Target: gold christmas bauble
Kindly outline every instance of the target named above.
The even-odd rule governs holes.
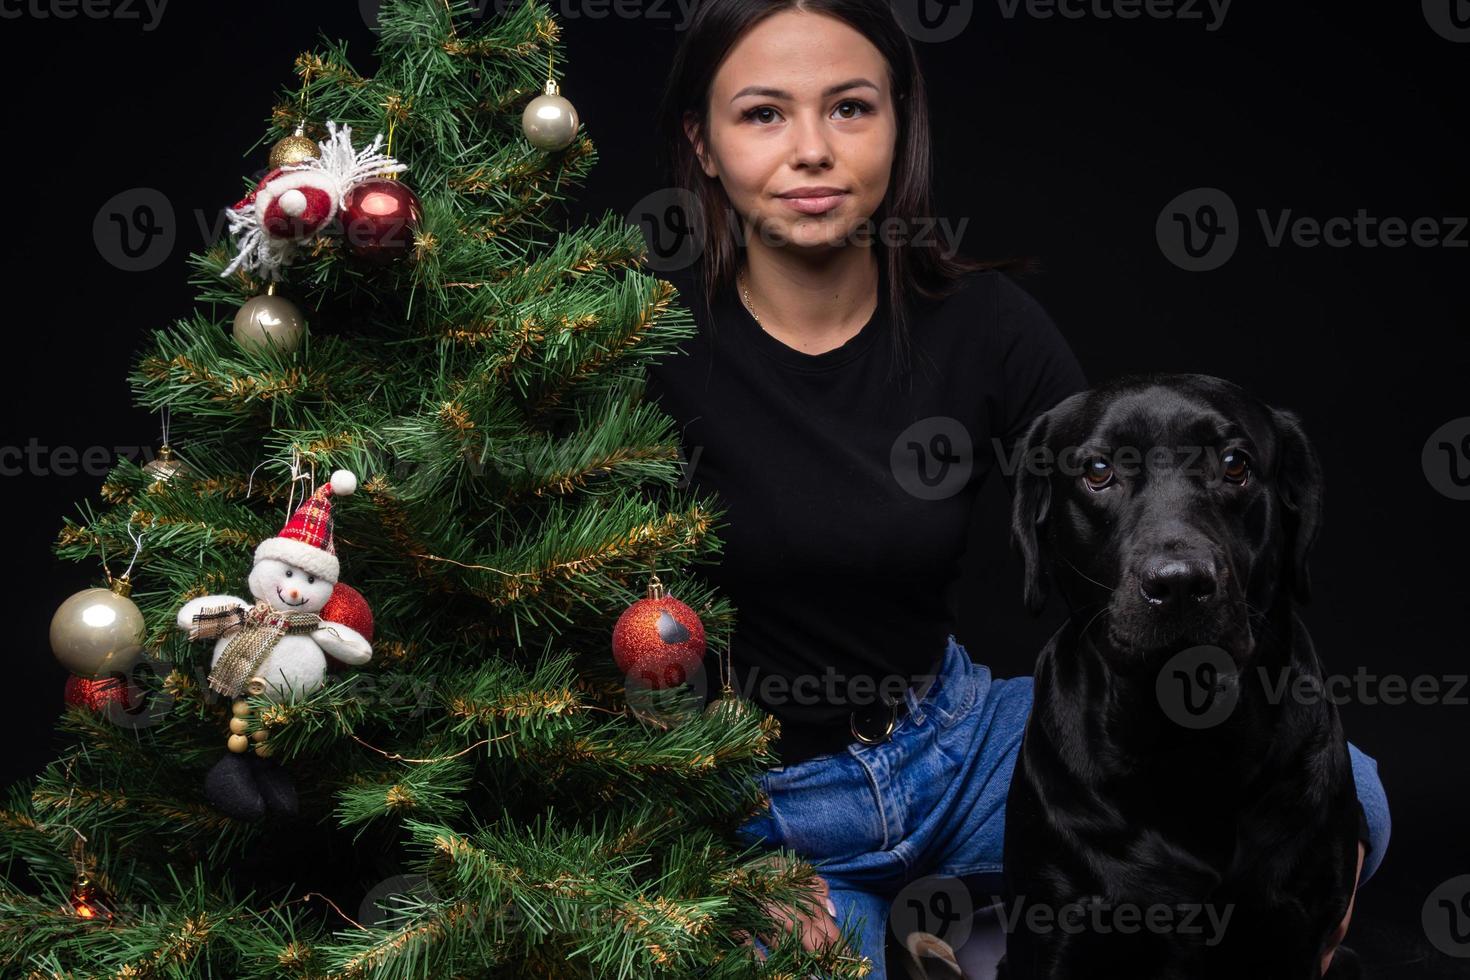
[[[233,716],[239,718],[248,717],[252,712],[252,708],[248,701],[244,699],[236,699],[232,705],[232,712]]]
[[[230,731],[235,734],[247,734],[249,726],[249,722],[247,718],[239,717],[231,717],[229,724]]]
[[[284,353],[292,353],[300,348],[306,329],[304,318],[295,304],[281,296],[269,293],[249,299],[241,306],[234,319],[232,334],[236,342],[244,349],[275,349]]]
[[[145,634],[145,623],[141,612],[128,596],[130,585],[125,574],[114,581],[112,588],[90,588],[72,595],[56,610],[50,625],[50,643],[57,660],[72,673],[81,677],[94,679],[116,673],[127,673],[136,663],[141,655]]]
[[[748,700],[739,697],[731,691],[727,690],[705,708],[705,716],[725,724],[735,724],[748,719],[759,720],[759,714],[754,704]]]
[[[160,448],[157,457],[145,464],[142,468],[145,473],[149,474],[153,482],[168,482],[175,478],[187,478],[193,474],[188,465],[174,456],[170,446],[163,444]]]
[[[246,751],[249,746],[249,740],[246,736],[238,734],[231,734],[228,739],[228,747],[230,752],[237,753],[241,753]]]
[[[300,128],[294,134],[284,137],[273,146],[269,156],[269,164],[272,169],[303,163],[307,160],[320,158],[321,152],[317,143],[304,135]]]
[[[579,126],[578,114],[574,106],[560,94],[556,81],[548,80],[543,94],[530,101],[523,111],[522,118],[523,133],[532,145],[544,150],[560,150],[571,144],[575,137]]]
[[[254,749],[256,756],[263,758],[267,758],[271,756],[273,751],[268,743],[261,742],[255,745]]]

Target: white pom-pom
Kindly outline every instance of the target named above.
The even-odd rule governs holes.
[[[333,472],[330,479],[333,494],[339,496],[351,495],[356,491],[358,483],[357,478],[350,470],[341,469]]]
[[[278,200],[283,212],[292,217],[299,217],[304,213],[307,207],[307,198],[299,189],[293,188],[287,190],[281,194]]]

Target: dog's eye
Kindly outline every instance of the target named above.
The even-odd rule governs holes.
[[[1249,458],[1242,450],[1234,449],[1222,453],[1221,460],[1222,469],[1221,474],[1225,481],[1242,486],[1247,480],[1250,468],[1249,463]]]
[[[1089,488],[1093,490],[1101,490],[1112,484],[1114,480],[1114,473],[1111,463],[1102,457],[1093,457],[1084,462],[1083,475]]]

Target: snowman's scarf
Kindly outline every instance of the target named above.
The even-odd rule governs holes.
[[[310,634],[320,627],[321,618],[315,613],[301,613],[276,610],[264,599],[251,608],[235,605],[205,608],[195,615],[188,636],[189,640],[214,639],[235,632],[235,636],[223,651],[208,677],[209,686],[221,694],[232,697],[238,696],[280,639],[286,635]]]

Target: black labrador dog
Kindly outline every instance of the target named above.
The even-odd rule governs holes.
[[[1359,809],[1346,743],[1334,705],[1321,689],[1322,667],[1294,606],[1308,598],[1308,556],[1322,520],[1322,469],[1296,415],[1264,405],[1235,384],[1204,374],[1134,375],[1073,395],[1036,419],[1021,442],[1013,506],[1013,540],[1024,562],[1026,605],[1039,613],[1051,579],[1066,601],[1070,618],[1046,644],[1035,667],[1035,697],[1010,785],[1004,843],[1003,904],[1008,950],[996,977],[1014,980],[1316,979],[1325,944],[1345,914],[1356,880]],[[1339,946],[1327,977],[1359,977],[1356,956]]]

